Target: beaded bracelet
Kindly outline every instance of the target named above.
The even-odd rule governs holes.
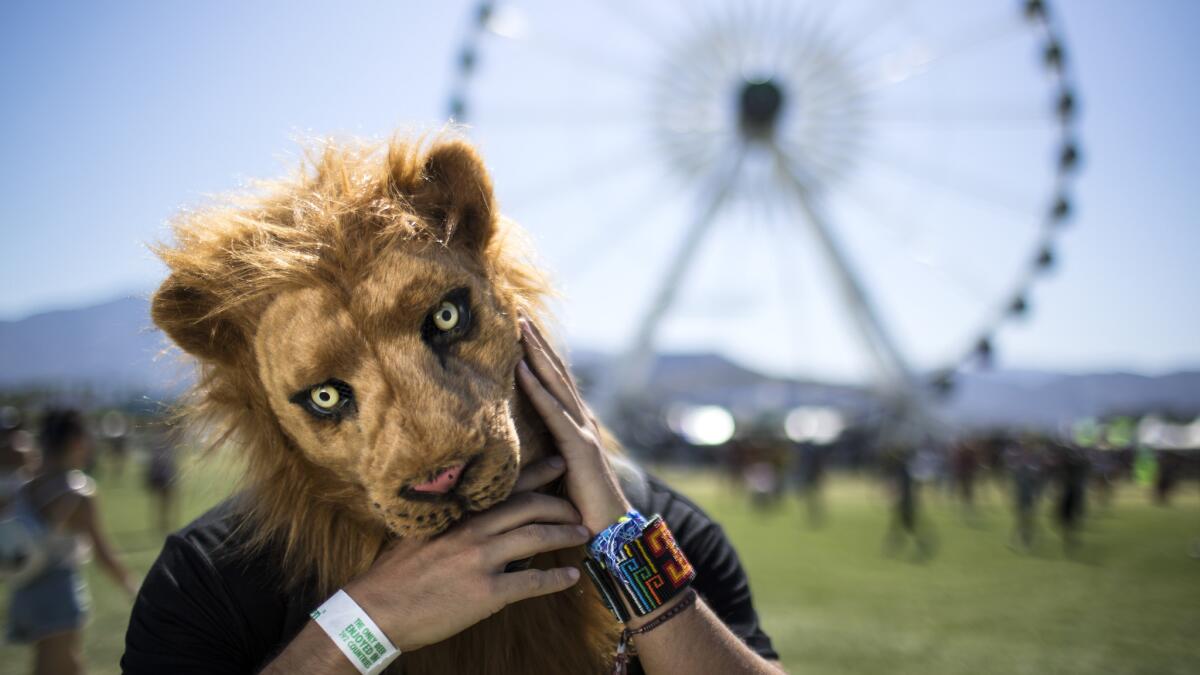
[[[694,604],[698,598],[698,593],[690,586],[685,592],[683,599],[670,609],[646,624],[636,629],[625,628],[621,634],[614,663],[613,675],[625,675],[630,655],[636,654],[636,650],[629,650],[630,641],[632,637],[646,633],[658,627],[682,613]]]
[[[590,555],[595,559],[607,565],[621,558],[620,553],[621,549],[638,538],[647,525],[647,521],[641,513],[635,510],[631,510],[621,517],[614,523],[600,532],[593,538],[588,547]]]
[[[621,520],[597,534],[589,546],[589,553],[597,565],[584,565],[606,605],[623,624],[629,617],[617,595],[623,595],[636,615],[643,616],[656,610],[684,591],[695,577],[695,570],[677,545],[672,534],[661,516],[657,515],[648,521],[637,511],[630,511]]]
[[[634,629],[625,629],[624,634],[628,638],[646,633],[660,626],[684,611],[694,604],[698,598],[698,594],[694,589],[689,587],[685,593],[684,598],[673,607],[641,627]]]

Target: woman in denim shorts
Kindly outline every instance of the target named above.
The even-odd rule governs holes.
[[[12,508],[40,526],[39,545],[46,555],[44,566],[36,575],[15,586],[11,594],[6,635],[9,642],[34,644],[34,674],[72,674],[82,672],[82,632],[90,603],[81,568],[92,547],[103,567],[131,596],[136,594],[136,587],[127,571],[117,559],[100,527],[100,516],[95,499],[95,483],[80,469],[87,464],[92,444],[82,416],[75,410],[53,410],[46,413],[41,428],[42,465],[34,477],[19,489]]]

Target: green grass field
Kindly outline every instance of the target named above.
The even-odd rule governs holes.
[[[820,529],[809,528],[801,503],[792,498],[777,510],[756,514],[741,497],[710,474],[666,474],[724,525],[748,569],[762,621],[792,673],[1086,673],[1200,673],[1200,561],[1188,556],[1193,540],[1200,536],[1200,497],[1191,484],[1169,509],[1151,506],[1142,490],[1127,486],[1109,512],[1091,514],[1077,555],[1065,557],[1054,533],[1043,525],[1038,543],[1030,555],[1017,555],[1006,548],[1010,524],[1006,498],[997,490],[984,491],[978,519],[969,524],[951,501],[926,495],[927,516],[939,544],[934,558],[919,564],[910,555],[884,556],[882,543],[888,520],[882,492],[875,484],[849,478],[835,479],[827,493],[827,523]],[[143,574],[157,554],[161,539],[153,532],[151,503],[141,488],[139,467],[130,465],[121,480],[99,472],[108,528],[132,568]],[[116,673],[130,604],[93,566],[88,572],[95,609],[87,630],[86,649],[91,673]],[[189,471],[182,492],[185,516],[189,519],[220,499],[231,483],[230,477],[213,468]],[[29,655],[25,649],[0,646],[0,674],[28,671]]]

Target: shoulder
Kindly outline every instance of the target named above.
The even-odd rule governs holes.
[[[201,584],[212,584],[214,592],[235,581],[238,575],[257,567],[252,557],[240,544],[239,529],[240,517],[234,503],[228,500],[219,504],[179,530],[167,536],[159,555],[147,576],[142,592],[164,590],[157,582],[165,582],[172,588]]]
[[[698,581],[698,590],[702,591],[719,576],[722,584],[746,584],[746,576],[734,547],[725,532],[724,527],[688,496],[665,481],[653,475],[646,475],[647,487],[646,509],[642,511],[646,516],[661,515],[680,547],[697,568],[698,575],[703,572],[706,579]]]
[[[83,528],[92,516],[97,492],[95,481],[89,476],[80,470],[71,470],[66,472],[45,476],[38,476],[26,483],[21,489],[29,503],[50,523],[56,527],[64,524],[71,528]]]
[[[71,470],[66,472],[38,475],[21,484],[20,490],[37,506],[44,506],[68,496],[80,497],[85,499],[93,497],[96,493],[96,482],[81,470]]]
[[[168,536],[159,555],[146,575],[134,605],[126,635],[126,649],[122,662],[125,672],[246,672],[262,662],[270,649],[280,641],[289,610],[288,595],[279,583],[278,567],[270,550],[251,551],[244,545],[243,520],[234,500],[225,501],[175,533]]]
[[[65,491],[86,498],[92,498],[96,493],[96,484],[94,479],[82,471],[78,470],[73,470],[66,473],[65,478],[66,483],[65,487]]]
[[[234,598],[250,601],[242,604],[260,603],[274,597],[283,595],[277,550],[273,548],[252,548],[246,544],[250,534],[244,514],[235,497],[223,501],[184,527],[167,537],[159,557],[153,566],[172,573],[173,578],[177,572],[193,572],[197,580],[203,578],[217,583]]]
[[[619,456],[610,459],[624,491],[632,506],[648,517],[655,514],[661,515],[671,529],[672,533],[681,546],[699,539],[724,539],[724,534],[719,525],[696,503],[664,481],[650,474],[627,457]]]
[[[191,522],[167,537],[167,546],[184,547],[216,560],[225,558],[242,548],[243,539],[241,531],[242,516],[235,499],[231,498],[219,503]]]

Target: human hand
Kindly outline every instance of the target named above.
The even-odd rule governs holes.
[[[531,322],[521,319],[521,326],[526,357],[518,366],[518,380],[553,436],[566,463],[565,483],[568,496],[581,515],[583,523],[593,535],[614,523],[631,508],[607,459],[602,446],[602,436],[597,422],[585,404],[569,371],[549,344]]]
[[[344,588],[401,651],[409,651],[447,639],[495,613],[507,605],[531,597],[550,594],[569,588],[578,580],[579,571],[573,567],[503,572],[508,562],[586,543],[589,537],[575,508],[566,500],[532,491],[562,475],[564,465],[548,458],[524,467],[511,496],[504,502],[455,525],[429,541],[400,540],[391,545],[368,570]]]

